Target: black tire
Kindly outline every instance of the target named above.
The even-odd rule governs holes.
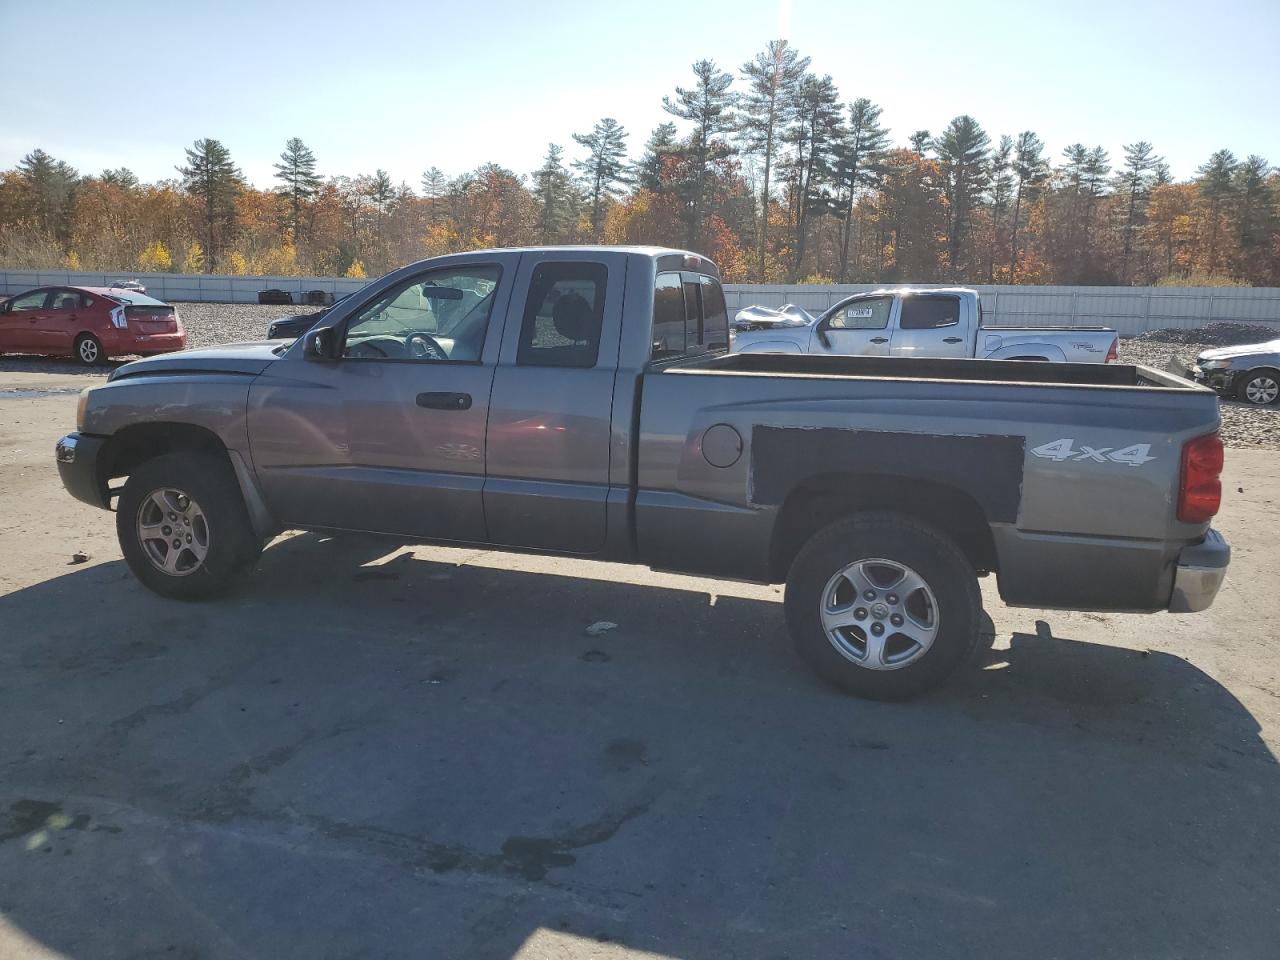
[[[785,608],[789,629],[799,653],[824,680],[847,692],[870,700],[900,700],[914,697],[943,683],[973,652],[980,636],[981,596],[973,568],[955,543],[935,528],[902,515],[890,513],[864,513],[839,520],[820,530],[806,543],[792,563],[786,583]],[[930,645],[900,666],[890,669],[872,669],[852,661],[828,636],[822,622],[823,593],[841,570],[862,559],[888,560],[918,574],[935,599],[936,632]],[[904,643],[899,638],[885,642]]]
[[[1265,406],[1273,404],[1280,400],[1280,372],[1268,369],[1259,369],[1246,374],[1241,380],[1236,391],[1236,398],[1243,402],[1258,406]],[[1252,391],[1258,399],[1250,398],[1250,387],[1256,388]]]
[[[74,343],[73,356],[78,363],[85,366],[95,366],[104,363],[106,359],[105,353],[102,348],[101,342],[94,336],[86,333],[77,337]]]
[[[163,596],[183,600],[209,599],[226,593],[261,554],[262,544],[255,536],[234,475],[226,459],[202,453],[180,452],[159,456],[142,464],[128,479],[117,503],[117,534],[125,560],[136,577],[151,590]],[[187,564],[190,569],[181,575],[165,573],[152,558],[157,541],[142,542],[138,529],[141,511],[147,506],[155,492],[168,489],[182,492],[198,507],[208,549],[201,561]]]

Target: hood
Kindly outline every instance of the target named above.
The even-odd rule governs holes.
[[[1198,355],[1199,359],[1209,360],[1228,359],[1254,354],[1267,353],[1280,353],[1280,339],[1262,343],[1204,350]]]
[[[252,375],[259,374],[280,355],[281,344],[278,340],[248,343],[230,344],[163,354],[130,362],[116,369],[107,379],[112,380],[155,373],[222,373]]]
[[[815,318],[805,310],[793,304],[788,304],[778,309],[756,306],[749,306],[738,311],[734,316],[733,329],[741,331],[799,327],[808,326],[815,322]]]

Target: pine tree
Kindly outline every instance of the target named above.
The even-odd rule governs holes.
[[[846,282],[849,259],[849,247],[853,213],[860,189],[874,187],[878,179],[881,159],[889,144],[889,132],[879,122],[883,109],[866,98],[859,98],[849,105],[849,118],[842,137],[835,146],[835,174],[837,182],[843,192],[841,200],[843,216],[838,283]]]
[[[571,221],[572,181],[568,170],[563,163],[563,150],[558,144],[550,143],[542,166],[533,174],[532,194],[538,206],[538,230],[541,243],[546,244],[560,238]]]
[[[134,190],[141,186],[137,177],[127,166],[104,170],[99,179],[104,183],[126,190]]]
[[[740,113],[738,127],[743,153],[761,158],[763,165],[763,177],[760,191],[759,224],[757,230],[757,278],[764,280],[772,175],[782,132],[790,120],[794,108],[798,86],[808,69],[810,58],[803,57],[785,40],[774,40],[769,42],[765,50],[741,67],[741,74],[748,87],[739,102]]]
[[[636,186],[656,193],[664,188],[662,175],[664,160],[680,153],[676,138],[677,127],[673,122],[666,122],[655,127],[645,145],[645,152],[636,167]]]
[[[1242,273],[1253,280],[1260,271],[1258,262],[1266,256],[1268,241],[1276,226],[1276,197],[1267,180],[1274,170],[1264,157],[1251,154],[1239,167],[1236,174],[1236,192],[1239,199],[1238,236]]]
[[[945,194],[948,201],[948,265],[952,278],[958,278],[961,249],[969,231],[971,213],[988,184],[987,158],[990,139],[972,116],[962,115],[953,119],[934,144],[943,178]]]
[[[71,210],[80,178],[78,173],[64,161],[56,160],[38,147],[19,161],[17,169],[24,196],[24,212],[49,238],[68,240]]]
[[[427,219],[429,224],[436,225],[440,220],[443,214],[443,206],[442,202],[448,191],[448,178],[438,167],[433,166],[422,175],[421,181],[422,195],[427,205]]]
[[[1206,203],[1209,234],[1206,261],[1206,271],[1211,275],[1215,273],[1218,266],[1221,221],[1224,210],[1235,196],[1237,188],[1236,179],[1239,164],[1231,150],[1222,149],[1215,152],[1207,162],[1197,169],[1199,191]]]
[[[989,164],[992,229],[991,241],[988,249],[987,282],[994,283],[994,267],[996,250],[1000,243],[1000,227],[1003,219],[1008,210],[1014,187],[1014,178],[1012,172],[1013,139],[1007,135],[1002,135],[998,145],[992,153]]]
[[[932,141],[930,131],[926,129],[922,129],[914,132],[908,138],[913,152],[922,157],[932,145]]]
[[[1011,224],[1009,271],[1009,282],[1016,282],[1018,255],[1017,240],[1024,201],[1028,204],[1036,198],[1049,175],[1049,165],[1043,154],[1044,144],[1033,131],[1023,131],[1017,138],[1014,149],[1013,172],[1015,181],[1014,208]]]
[[[792,174],[794,197],[794,258],[792,268],[793,283],[800,275],[806,250],[809,224],[812,215],[829,210],[829,194],[824,195],[822,187],[832,176],[835,164],[835,153],[842,134],[838,90],[829,74],[819,78],[810,75],[804,78],[798,88],[793,124],[786,132],[785,141],[793,147]]]
[[[375,236],[378,240],[382,239],[383,219],[396,196],[395,188],[387,172],[379,167],[366,185],[364,193],[375,209]]]
[[[629,176],[626,163],[626,146],[627,132],[614,118],[606,117],[596,123],[589,134],[573,134],[573,140],[588,150],[587,158],[573,162],[572,167],[583,175],[591,205],[592,238],[598,243],[602,224],[603,204],[620,193],[620,185],[626,182]]]
[[[732,113],[733,98],[729,91],[733,77],[719,68],[713,60],[702,59],[692,65],[696,83],[690,88],[676,87],[676,97],[663,97],[663,108],[670,114],[693,123],[691,157],[694,167],[687,247],[696,251],[700,240],[706,200],[705,193],[715,146],[715,138],[731,130],[734,124]]]
[[[1120,272],[1120,283],[1127,283],[1129,279],[1129,268],[1135,233],[1142,222],[1146,204],[1152,189],[1158,183],[1161,167],[1166,178],[1169,171],[1162,158],[1155,155],[1152,144],[1146,141],[1139,141],[1133,144],[1124,145],[1125,160],[1121,172],[1117,174],[1115,181],[1116,190],[1125,197],[1125,217],[1122,229],[1122,252]]]
[[[304,205],[314,199],[322,180],[316,175],[316,159],[312,151],[299,138],[293,137],[286,142],[285,149],[280,155],[280,162],[274,164],[275,178],[282,181],[282,186],[276,191],[288,204],[290,237],[295,244],[300,236],[301,215]]]
[[[244,184],[244,179],[238,167],[232,162],[229,150],[216,139],[204,138],[195,141],[192,147],[186,149],[187,165],[176,169],[182,175],[184,188],[201,202],[204,211],[206,263],[211,270],[219,252],[220,233],[229,231],[234,222],[236,196]]]

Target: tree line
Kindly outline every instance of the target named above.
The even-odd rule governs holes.
[[[791,43],[777,39],[732,73],[706,58],[693,64],[691,80],[662,99],[671,120],[654,128],[633,160],[630,133],[613,117],[572,135],[572,148],[551,142],[538,169],[524,176],[493,162],[452,177],[433,165],[416,184],[394,183],[384,169],[356,177],[322,174],[319,160],[300,138],[286,140],[270,189],[254,188],[219,139],[197,139],[171,179],[145,184],[124,167],[88,176],[37,148],[0,176],[0,266],[34,268],[367,276],[428,256],[488,246],[548,243],[640,243],[689,248],[715,259],[727,280],[738,282],[925,282],[1111,284],[1175,283],[1280,285],[1280,177],[1265,157],[1216,150],[1188,181],[1177,182],[1151,142],[1135,140],[1116,158],[1102,147],[1077,141],[1052,158],[1034,130],[992,137],[971,115],[956,116],[942,131],[916,130],[896,142],[877,105],[864,97],[845,102],[830,75],[819,75]]]

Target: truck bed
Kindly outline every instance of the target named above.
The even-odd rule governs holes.
[[[843,356],[797,354],[731,353],[666,368],[669,372],[747,374],[770,376],[843,377],[921,381],[971,381],[981,383],[1039,384],[1090,387],[1118,387],[1186,391],[1205,390],[1192,382],[1153,368],[1139,365],[1064,363],[1029,361]]]

